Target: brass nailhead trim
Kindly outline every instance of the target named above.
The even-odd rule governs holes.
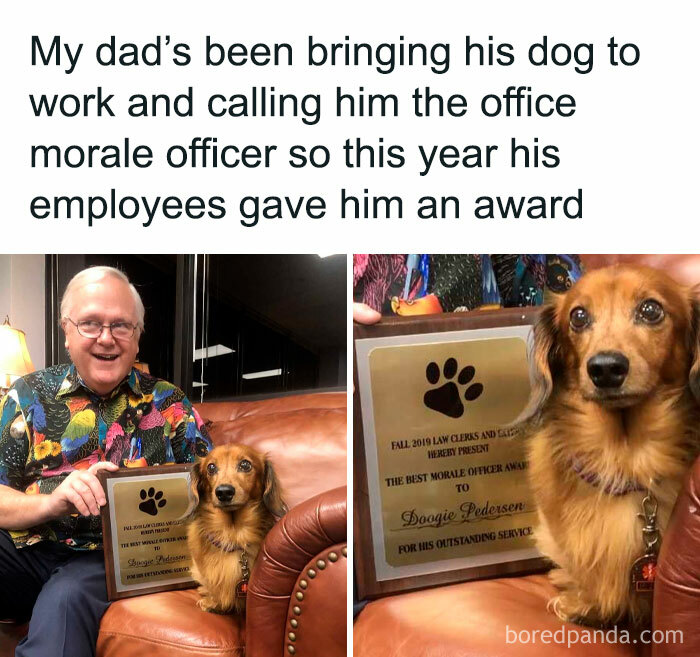
[[[316,567],[320,570],[324,570],[328,564],[322,558],[316,561]],[[328,555],[328,560],[333,563],[339,559],[337,552],[330,552]],[[309,583],[304,578],[298,582],[301,589],[307,589]],[[311,568],[307,571],[308,577],[312,579],[316,577],[317,573],[315,569]],[[293,618],[290,621],[290,626],[294,629],[298,629],[299,623],[297,619]],[[304,593],[298,590],[295,595],[297,601],[303,601],[304,597]],[[296,632],[288,632],[288,639],[293,642],[297,640]],[[298,616],[301,615],[301,606],[293,606],[293,613]],[[294,655],[296,651],[294,645],[288,644],[287,649],[290,654]],[[347,547],[343,547],[341,551],[342,557],[347,557]]]

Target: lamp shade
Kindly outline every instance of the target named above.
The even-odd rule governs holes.
[[[0,326],[0,385],[8,386],[14,379],[34,371],[34,367],[26,345],[25,335],[23,331],[11,327],[7,319],[4,324]]]

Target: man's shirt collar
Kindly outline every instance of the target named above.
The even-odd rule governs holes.
[[[98,397],[110,398],[114,397],[118,393],[122,386],[126,383],[135,395],[142,395],[141,391],[138,373],[136,369],[132,367],[129,373],[109,394],[102,396],[91,390],[79,374],[74,364],[71,364],[65,377],[60,386],[56,397],[59,398],[74,393],[81,387],[89,393]]]

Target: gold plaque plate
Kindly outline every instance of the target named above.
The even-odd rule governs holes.
[[[110,600],[158,591],[185,588],[195,585],[190,574],[191,559],[187,548],[185,519],[190,508],[190,465],[175,465],[123,470],[113,473],[102,471],[100,475],[108,501],[102,512],[108,594]]]
[[[529,547],[534,512],[527,487],[523,443],[514,439],[516,431],[503,427],[517,417],[527,401],[529,392],[526,345],[520,336],[374,348],[369,355],[369,362],[383,519],[386,562],[397,566]],[[431,384],[425,376],[428,368],[437,373],[437,383]]]
[[[510,425],[527,403],[529,392],[528,343],[532,313],[522,315],[519,324],[511,314],[510,324],[500,325],[498,312],[478,328],[466,317],[456,320],[463,330],[440,331],[437,318],[411,320],[412,326],[426,332],[406,333],[405,322],[393,325],[404,330],[389,335],[386,328],[374,338],[370,327],[364,327],[355,344],[370,522],[374,578],[378,582],[408,578],[426,578],[422,585],[412,581],[407,589],[436,583],[429,575],[461,572],[459,580],[499,573],[498,564],[509,564],[503,573],[513,572],[513,564],[538,558],[532,537],[536,516],[528,485],[525,447],[518,430]]]

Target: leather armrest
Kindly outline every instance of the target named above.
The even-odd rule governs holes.
[[[677,637],[675,642],[668,640],[653,646],[653,657],[675,657],[700,655],[700,631],[697,626],[700,619],[700,458],[695,461],[687,476],[675,506],[662,544],[655,586],[653,620],[655,630],[670,631],[678,630],[683,633],[682,640]]]
[[[346,531],[347,510],[346,487],[340,487],[320,494],[294,507],[274,526],[265,539],[252,573],[246,605],[246,657],[298,654],[327,657],[344,656],[346,651],[347,536]]]

